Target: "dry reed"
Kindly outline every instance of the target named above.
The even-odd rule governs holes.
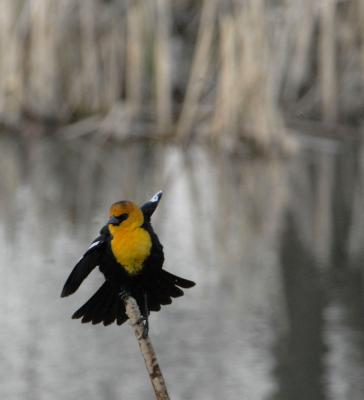
[[[229,1],[215,0],[170,2],[166,0],[136,1],[63,0],[58,2],[47,0],[3,0],[0,18],[0,115],[3,120],[19,121],[26,115],[41,119],[50,119],[63,123],[70,123],[93,114],[114,119],[112,125],[119,135],[144,129],[147,120],[147,134],[175,136],[179,141],[190,142],[194,137],[207,138],[219,144],[235,145],[241,141],[251,141],[264,149],[287,138],[283,117],[320,120],[327,124],[360,121],[364,99],[364,7],[361,0],[339,2],[335,0],[275,2],[259,0]]]

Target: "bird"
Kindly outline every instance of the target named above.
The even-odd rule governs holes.
[[[72,270],[65,283],[60,297],[65,297],[74,293],[92,270],[98,266],[105,279],[101,286],[86,303],[79,308],[71,317],[75,319],[81,319],[81,323],[87,323],[109,325],[115,322],[119,325],[123,324],[128,318],[126,314],[123,300],[128,296],[134,297],[140,309],[144,326],[144,336],[148,335],[149,324],[148,317],[151,311],[159,311],[162,305],[170,304],[174,298],[184,295],[183,289],[194,287],[195,282],[175,275],[163,269],[164,257],[163,247],[151,224],[151,217],[160,202],[163,192],[159,191],[148,201],[139,208],[133,201],[123,200],[112,204],[109,210],[109,219],[99,232],[99,236],[94,240]]]

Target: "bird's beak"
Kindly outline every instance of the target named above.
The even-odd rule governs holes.
[[[112,216],[109,220],[107,224],[110,225],[119,225],[120,223],[120,221],[114,216]]]
[[[141,207],[141,209],[145,217],[150,218],[150,217],[153,213],[157,207],[160,201],[163,194],[163,192],[161,191],[159,191],[147,202]]]

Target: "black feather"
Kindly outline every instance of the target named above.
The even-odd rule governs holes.
[[[150,219],[151,217],[158,205],[162,196],[162,192],[160,191],[153,196],[152,199],[141,206],[141,209],[145,218],[146,222],[150,222]]]
[[[78,262],[72,271],[67,280],[62,290],[61,297],[65,297],[70,295],[74,293],[79,287],[83,281],[98,264],[99,266],[100,258],[100,250],[105,246],[105,242],[104,237],[100,236],[94,240],[89,248]]]
[[[109,281],[105,281],[104,283],[88,301],[79,309],[73,314],[72,318],[76,319],[80,318],[83,323],[91,322],[95,324],[102,322],[106,325],[108,325],[115,321],[116,317],[119,325],[126,321],[127,317],[121,301],[113,285]]]
[[[165,270],[162,270],[162,274],[163,278],[164,278],[174,283],[174,284],[183,288],[190,288],[194,286],[195,286],[195,282],[179,277]]]

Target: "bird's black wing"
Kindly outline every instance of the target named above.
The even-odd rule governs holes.
[[[99,265],[100,259],[107,242],[110,238],[110,234],[107,225],[101,229],[100,234],[91,244],[74,268],[68,278],[62,290],[61,297],[65,297],[69,295],[74,293],[79,287],[83,281],[96,266]]]
[[[152,214],[153,214],[159,203],[163,194],[162,191],[159,191],[147,202],[141,206],[141,209],[143,213],[145,221],[149,223]]]

